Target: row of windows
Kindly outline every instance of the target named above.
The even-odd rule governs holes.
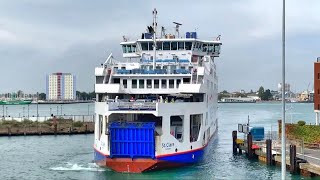
[[[122,45],[123,53],[135,53],[136,51],[136,45]]]
[[[220,45],[218,44],[211,43],[193,42],[170,42],[164,41],[166,42],[157,42],[157,50],[191,50],[193,46],[193,50],[196,51],[207,52],[214,53],[219,53],[220,49]],[[145,51],[149,51],[153,50],[153,42],[142,42],[141,45],[142,50]],[[131,49],[128,50],[128,49],[127,45],[124,45],[123,48],[123,52],[127,52],[135,50],[135,45],[128,45],[131,46]],[[134,49],[132,49],[133,47],[134,46]]]
[[[191,50],[192,46],[192,42],[170,42],[164,41],[166,42],[157,42],[157,50]],[[142,50],[145,51],[150,50],[148,51],[153,50],[153,42],[142,42],[141,45]]]
[[[204,43],[196,42],[193,47],[194,52],[195,51],[199,51],[206,52],[215,53],[213,52],[219,53],[220,49],[220,45],[218,44],[208,43]]]
[[[156,79],[146,79],[148,80],[142,79],[132,79],[131,84],[131,88],[135,89],[140,88],[138,89],[143,89],[145,88],[150,89],[154,88],[155,89],[159,89],[160,87],[163,89],[169,88],[171,89],[175,88],[175,84],[177,89],[178,88],[180,83],[181,83],[181,79],[168,79],[170,80],[164,79],[160,79],[162,80]],[[122,86],[123,84],[124,88],[128,88],[128,81],[125,79],[122,80]],[[187,82],[186,80],[185,82]]]

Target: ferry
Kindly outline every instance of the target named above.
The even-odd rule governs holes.
[[[147,27],[147,31],[142,33],[141,38],[133,40],[123,36],[122,48],[124,61],[117,61],[111,53],[104,63],[95,68],[95,90],[96,94],[95,113],[94,160],[97,165],[111,169],[117,172],[138,173],[188,165],[201,162],[204,158],[208,145],[217,135],[218,126],[217,111],[217,101],[218,81],[215,62],[220,53],[221,42],[219,36],[211,40],[204,40],[198,39],[197,32],[187,32],[181,35],[178,28],[183,24],[174,22],[175,28],[173,34],[166,33],[166,29],[161,26],[161,31],[157,29],[157,10],[153,9],[153,24]]]

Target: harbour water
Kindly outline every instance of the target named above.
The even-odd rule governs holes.
[[[218,137],[209,145],[207,154],[204,163],[182,168],[139,174],[130,174],[116,173],[109,170],[98,167],[92,162],[93,158],[93,135],[48,136],[14,137],[0,137],[0,179],[203,179],[207,180],[212,179],[281,179],[281,174],[280,167],[269,167],[257,161],[250,161],[243,156],[236,156],[232,155],[232,143],[231,134],[232,130],[237,130],[237,123],[246,123],[248,115],[250,116],[250,122],[252,125],[263,126],[268,130],[277,129],[277,120],[281,118],[281,103],[257,103],[253,104],[219,104],[219,128]],[[315,116],[313,112],[313,104],[288,104],[287,122],[295,122],[299,120],[304,120],[308,123],[314,123]],[[63,112],[69,113],[88,114],[88,104],[74,104],[72,105],[64,105]],[[43,114],[49,113],[47,109],[51,105],[41,105]],[[287,173],[287,179],[300,179],[300,176],[293,176]],[[93,113],[94,104],[89,104],[89,113]],[[22,108],[10,106],[12,108]]]

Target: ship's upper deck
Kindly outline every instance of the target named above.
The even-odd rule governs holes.
[[[196,32],[190,32],[195,34],[195,35],[191,36],[187,32],[185,37],[177,38],[175,36],[170,34],[163,37],[157,38],[155,39],[156,43],[156,47],[157,55],[171,54],[176,55],[182,55],[188,53],[193,53],[191,54],[202,56],[207,55],[211,56],[218,57],[220,53],[220,47],[222,44],[219,36],[214,40],[201,40],[196,38],[196,34]],[[135,41],[129,41],[124,38],[124,41],[119,44],[122,46],[123,53],[123,57],[126,58],[150,57],[154,50],[154,39],[152,39],[150,33],[144,33],[143,38]],[[155,59],[162,59],[160,57]]]

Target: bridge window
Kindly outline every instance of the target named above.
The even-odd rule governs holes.
[[[150,89],[152,88],[152,80],[151,79],[147,79],[147,88]]]
[[[142,44],[141,42],[141,47],[143,51],[148,51],[148,43],[147,42],[143,42]]]
[[[142,89],[144,88],[144,79],[140,79],[139,82],[139,88]]]
[[[170,79],[169,82],[169,88],[174,88],[174,79]]]
[[[127,79],[123,79],[123,84],[124,88],[127,88]]]
[[[184,42],[178,42],[178,49],[180,50],[184,50]]]
[[[221,45],[218,44],[214,45],[214,53],[220,53],[220,46]]]
[[[155,89],[159,89],[159,80],[155,79],[154,82],[154,87]]]
[[[208,52],[210,52],[210,53],[214,52],[214,44],[209,44],[208,47]]]
[[[207,48],[208,44],[203,44],[202,49],[203,52],[207,52]]]
[[[191,50],[192,46],[192,42],[185,42],[185,49],[187,50]]]
[[[153,42],[149,42],[149,51],[153,50]]]
[[[136,45],[122,45],[123,54],[124,53],[132,53],[136,52]]]
[[[181,79],[177,79],[176,82],[176,86],[178,89],[181,82]]]
[[[136,89],[137,87],[137,80],[136,79],[132,79],[132,88]]]
[[[157,50],[162,50],[162,42],[157,42],[157,48],[156,46]]]
[[[120,78],[114,78],[113,81],[114,84],[120,84]]]
[[[136,52],[136,45],[131,45],[131,47],[132,53]]]
[[[167,80],[166,79],[162,79],[161,82],[161,88],[165,89],[166,87],[167,89]]]
[[[170,50],[170,42],[163,42],[163,50]]]
[[[177,48],[177,42],[171,42],[171,50],[177,50],[178,46]]]
[[[132,52],[131,45],[126,45],[126,53],[131,53]]]
[[[183,78],[183,84],[190,84],[190,78]]]

